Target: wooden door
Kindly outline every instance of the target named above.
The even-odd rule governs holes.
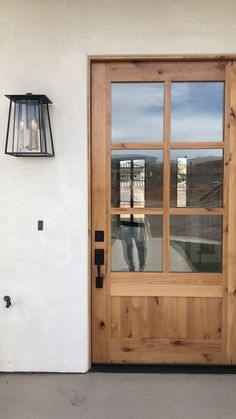
[[[225,364],[236,363],[236,302],[236,198],[236,63],[225,60],[217,60],[91,62],[91,132],[92,268],[92,363],[162,363]],[[96,261],[100,266],[95,267],[95,252],[100,249],[104,252],[104,264],[102,253],[97,252]]]

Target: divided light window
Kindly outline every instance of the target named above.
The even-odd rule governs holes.
[[[112,246],[111,257],[111,270],[117,272],[128,271],[165,272],[222,272],[222,251],[224,216],[224,176],[225,120],[224,116],[225,102],[225,88],[224,81],[187,81],[143,82],[111,82],[111,242]]]

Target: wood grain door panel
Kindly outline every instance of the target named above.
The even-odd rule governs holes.
[[[236,242],[235,238],[236,224],[236,63],[227,59],[206,61],[202,60],[195,61],[190,58],[183,61],[164,62],[146,61],[125,62],[95,61],[91,64],[91,218],[92,358],[92,363],[138,363],[227,364],[236,363]],[[217,138],[210,141],[174,141],[171,133],[172,103],[172,82],[224,82],[224,142]],[[163,141],[135,139],[131,141],[124,138],[112,142],[112,83],[132,83],[157,83],[163,83]],[[185,149],[190,153],[208,151],[210,156],[223,154],[223,205],[211,206],[206,184],[200,187],[196,184],[191,202],[197,202],[197,194],[202,193],[209,204],[175,207],[170,203],[171,187],[171,172],[173,164],[170,159],[171,152],[181,151],[178,155],[185,157]],[[123,173],[119,172],[119,155],[140,156],[151,155],[152,150],[160,150],[163,157],[163,186],[158,193],[152,193],[149,187],[146,195],[150,201],[158,200],[158,207],[149,203],[146,207],[132,203],[128,205],[118,203],[123,199],[131,199],[128,192],[117,191],[116,197],[118,204],[111,203],[113,189],[122,177],[129,187],[129,177],[134,183],[134,174],[129,175],[130,165],[124,166]],[[171,251],[184,255],[186,241],[198,243],[199,238],[192,239],[184,225],[178,229],[178,220],[190,222],[195,217],[206,217],[208,233],[215,224],[218,215],[222,221],[222,266],[206,265],[209,271],[199,270],[199,263],[194,261],[202,251],[201,263],[214,257],[219,241],[214,232],[202,241],[200,246],[191,244],[192,265],[186,263],[184,272],[171,272]],[[132,247],[136,245],[134,267],[130,266],[119,229],[115,230],[111,220],[116,220],[125,226],[130,219],[140,228],[139,220],[145,219],[162,221],[162,229],[152,231],[153,246],[148,242],[147,249],[152,249],[153,260],[146,259],[145,268],[141,266],[137,238],[132,236]],[[105,249],[105,262],[101,269],[103,288],[96,288],[96,278],[98,274],[94,258],[95,249]],[[162,235],[161,269],[155,269],[155,249],[160,249],[160,230]],[[95,230],[104,231],[104,242],[95,242]],[[117,158],[112,182],[111,157],[113,153]],[[156,169],[151,166],[143,178],[137,178],[142,183]],[[114,257],[120,257],[123,264],[114,264]],[[214,183],[214,174],[209,173],[209,182]],[[112,256],[112,247],[116,242],[116,254]],[[171,221],[175,222],[174,239]],[[219,177],[216,171],[217,180],[219,189]],[[191,229],[197,227],[193,222]],[[170,244],[174,240],[172,250]]]

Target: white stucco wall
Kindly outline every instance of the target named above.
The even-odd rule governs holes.
[[[154,54],[207,54],[236,52],[236,0],[119,0],[0,0],[0,257],[0,371],[36,371],[85,372],[89,367],[88,273],[87,238],[88,234],[87,151],[87,55]],[[47,94],[54,104],[51,111],[56,157],[52,159],[20,159],[4,155],[5,134],[9,101],[2,95],[28,92]],[[13,305],[8,311],[1,300],[5,294],[12,296]],[[37,232],[37,219],[45,220],[44,232]]]

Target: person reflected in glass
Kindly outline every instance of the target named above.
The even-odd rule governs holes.
[[[137,270],[142,271],[144,271],[146,264],[147,251],[146,242],[147,236],[146,231],[147,222],[144,215],[139,216],[131,214],[130,215],[124,214],[120,219],[120,237],[122,244],[124,258],[130,272]],[[145,203],[145,160],[135,157],[126,162],[126,176],[127,178],[125,191],[121,184],[120,195],[123,203],[124,197],[129,208],[144,207]],[[134,250],[136,245],[137,251],[139,267],[140,268],[136,269],[134,261]]]
[[[130,272],[137,270],[135,266],[134,259],[134,247],[136,246],[137,250],[139,265],[139,271],[144,271],[146,265],[147,249],[146,244],[147,236],[146,225],[144,216],[136,217],[138,216],[129,215],[127,216],[122,216],[120,220],[120,238],[122,243],[124,258],[127,264],[128,268]]]

